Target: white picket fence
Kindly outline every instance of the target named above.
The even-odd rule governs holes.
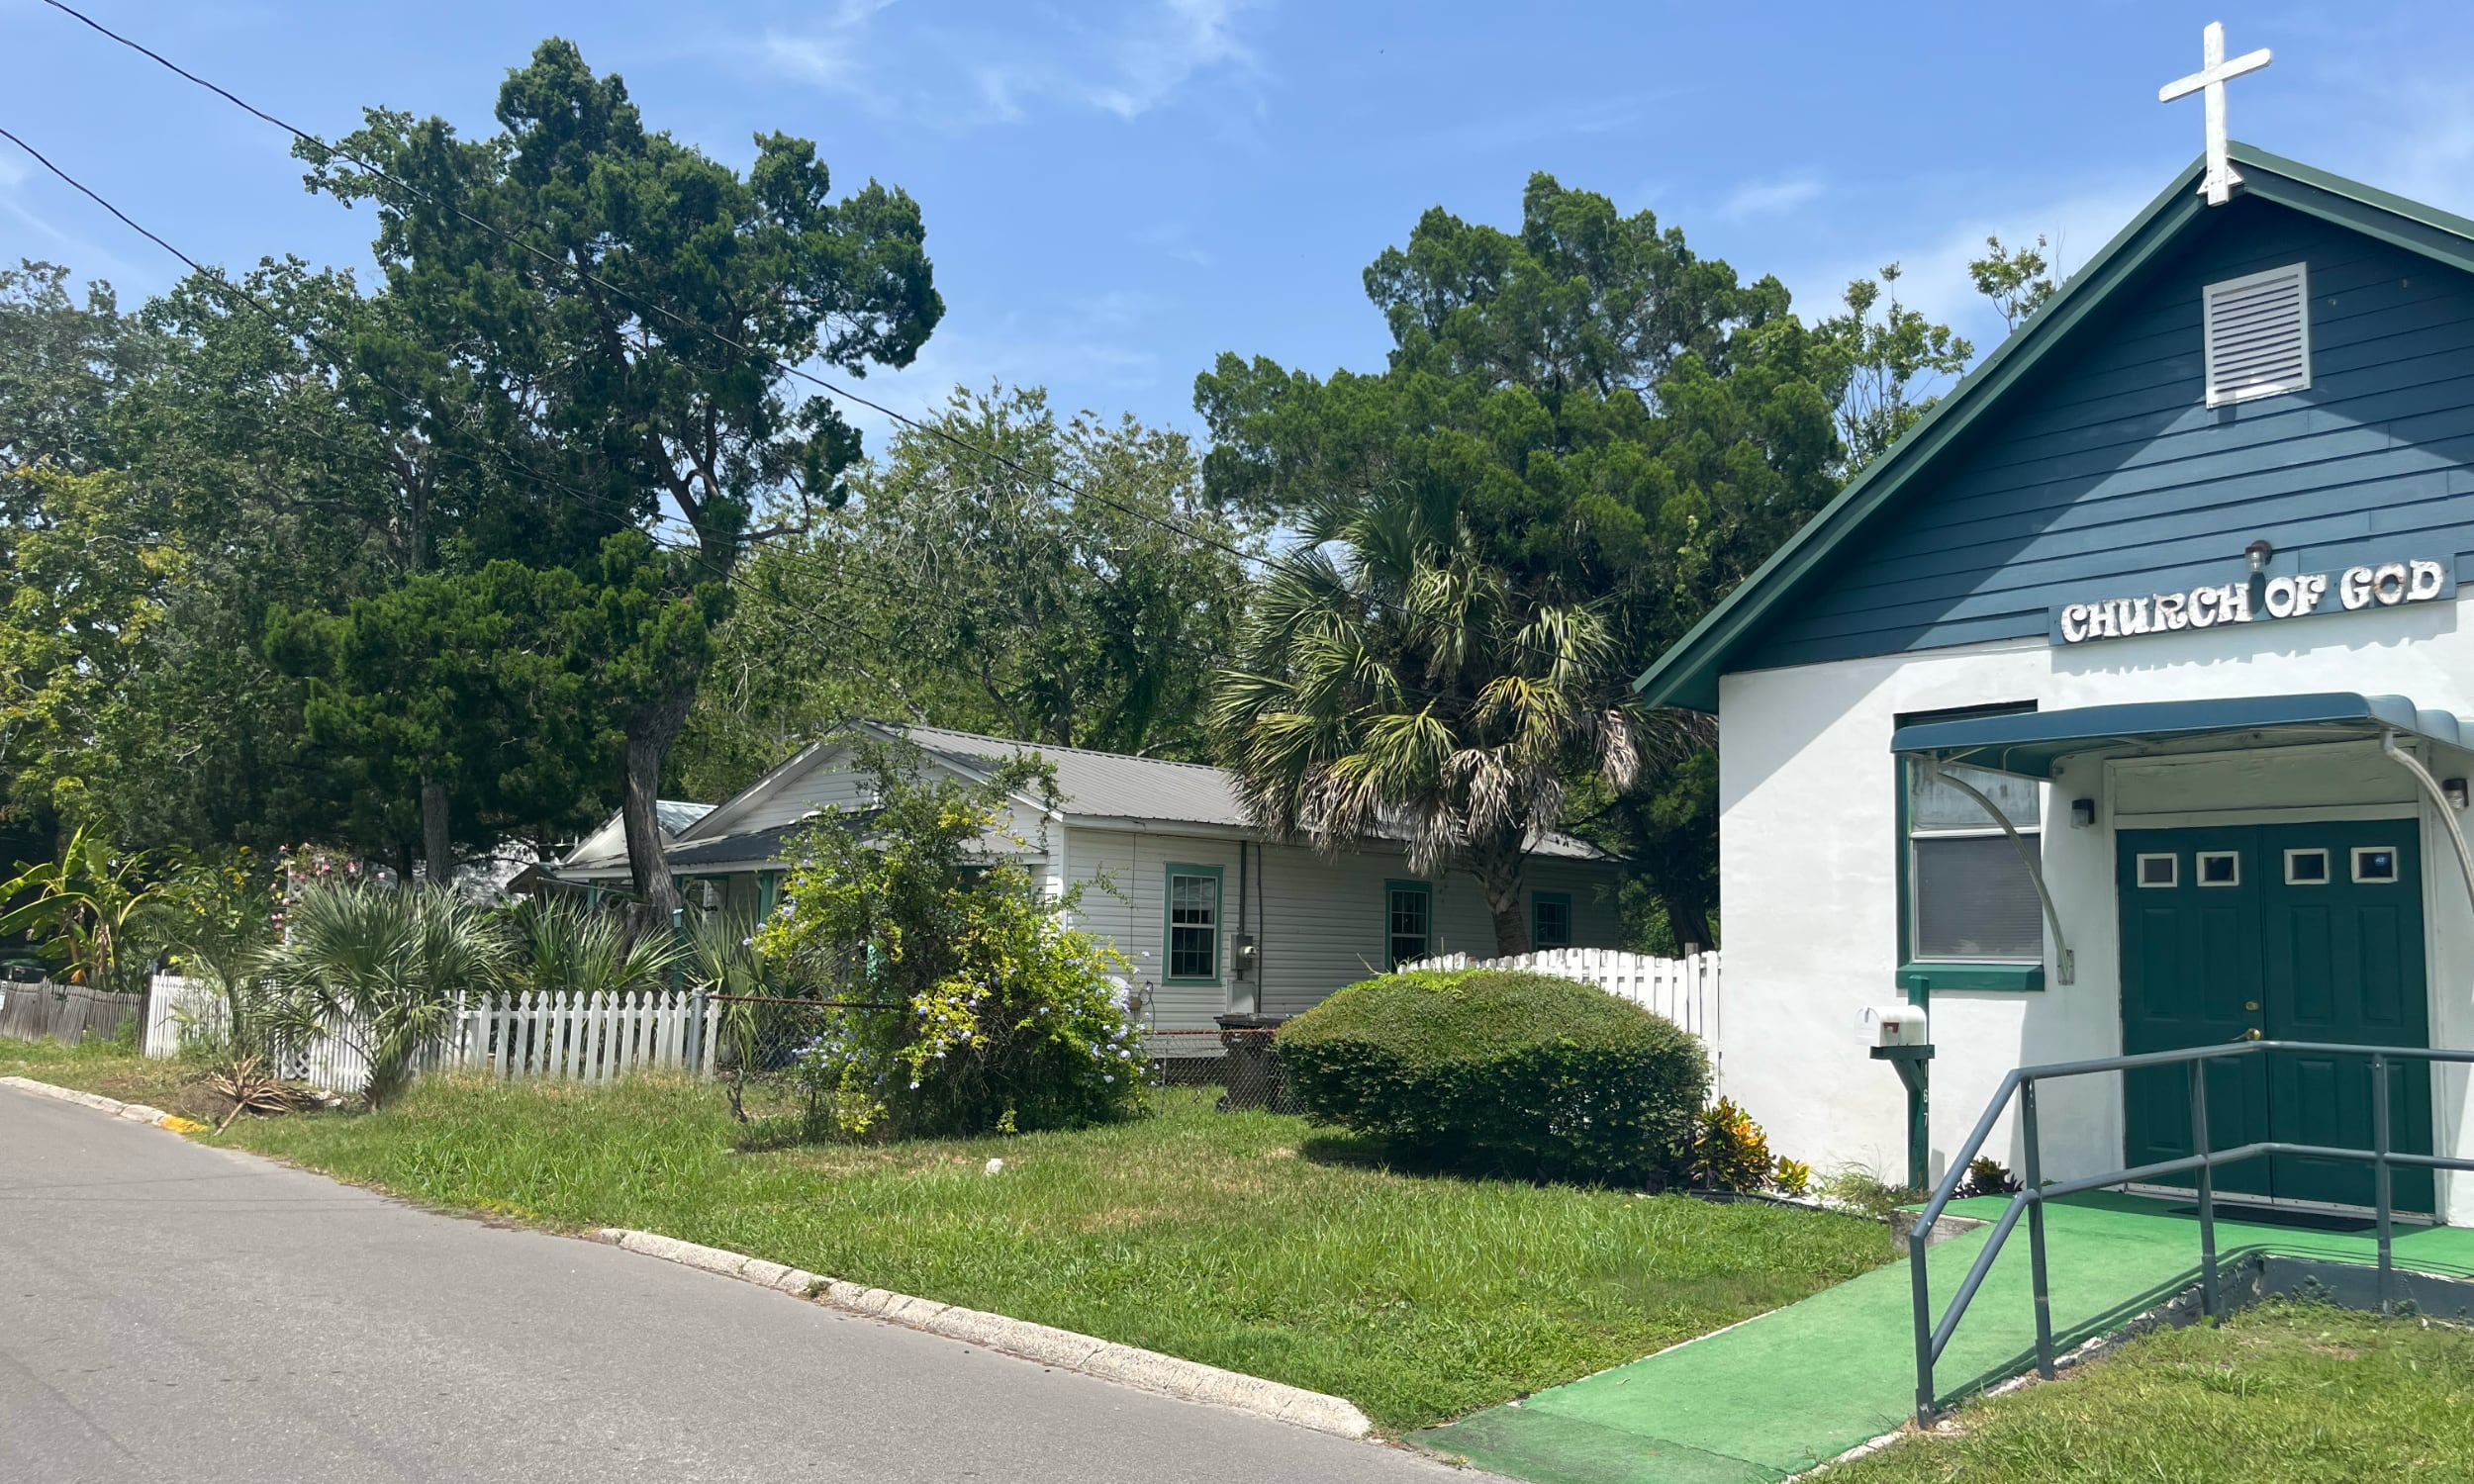
[[[1720,953],[1714,949],[1680,958],[1660,958],[1617,950],[1589,948],[1565,948],[1475,961],[1466,954],[1445,955],[1405,965],[1401,969],[1455,970],[1476,968],[1531,971],[1589,982],[1641,1005],[1698,1037],[1714,1051],[1718,1043],[1721,1012]]]
[[[529,992],[478,998],[458,1008],[454,1029],[420,1064],[426,1069],[460,1069],[510,1077],[537,1077],[602,1082],[644,1069],[686,1068],[701,1076],[712,1074],[718,1004],[686,991],[644,990],[601,994]],[[143,1048],[148,1057],[172,1057],[190,1028],[220,1030],[226,1015],[223,999],[208,982],[157,974],[149,998]],[[368,1064],[358,1026],[336,1026],[286,1052],[283,1074],[334,1093],[357,1094],[368,1079]],[[700,1009],[705,1021],[700,1034],[694,1025]]]

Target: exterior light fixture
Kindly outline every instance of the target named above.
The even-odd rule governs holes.
[[[2468,781],[2462,777],[2446,779],[2441,786],[2442,794],[2452,808],[2459,810],[2467,809],[2469,802]]]
[[[2274,553],[2274,547],[2264,539],[2258,539],[2250,543],[2245,549],[2249,570],[2254,575],[2263,574],[2266,570],[2270,559]]]
[[[2090,797],[2079,797],[2071,800],[2070,809],[2070,818],[2072,826],[2076,828],[2092,828],[2096,820],[2096,801]]]

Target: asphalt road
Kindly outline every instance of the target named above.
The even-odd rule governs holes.
[[[876,1322],[614,1248],[444,1216],[62,1102],[0,1087],[0,1478],[12,1481],[435,1480],[615,1481],[1469,1481],[1479,1477],[1408,1453],[1134,1391]]]

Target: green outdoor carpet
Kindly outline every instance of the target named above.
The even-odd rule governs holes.
[[[1782,1479],[1899,1427],[1913,1412],[1914,1352],[1910,1271],[1903,1260],[1717,1334],[1419,1435],[1419,1441],[1496,1472],[1545,1484],[1746,1484]],[[2197,1282],[2199,1232],[2188,1204],[2100,1193],[2054,1204],[2047,1216],[2048,1270],[2057,1350],[2109,1331]],[[2027,1222],[2021,1219],[1936,1368],[1937,1387],[1946,1401],[2021,1373],[2033,1365],[2034,1336]],[[2242,1223],[2219,1216],[2220,1260],[2257,1252],[2368,1264],[2376,1260],[2373,1236]],[[2474,1275],[2474,1229],[2398,1227],[2393,1248],[2399,1268],[2452,1276]],[[1938,1318],[1990,1233],[1981,1229],[1932,1249],[1928,1260]],[[1989,1220],[2001,1214],[2005,1198],[1953,1202],[1951,1212]]]

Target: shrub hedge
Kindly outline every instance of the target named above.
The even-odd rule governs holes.
[[[1313,1119],[1381,1138],[1398,1154],[1421,1159],[1486,1166],[1503,1172],[1588,1180],[1663,1182],[1680,1173],[1709,1081],[1707,1059],[1698,1041],[1671,1023],[1592,985],[1537,973],[1479,970],[1395,974],[1354,984],[1283,1027],[1276,1040],[1285,1074]]]

